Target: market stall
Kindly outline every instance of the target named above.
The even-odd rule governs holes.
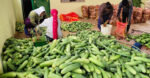
[[[113,13],[114,13],[111,19],[112,23],[107,25],[107,22],[102,25],[102,30],[98,29],[97,24],[97,19],[99,18],[98,13],[99,9],[99,5],[92,5],[88,6],[86,5],[81,6],[82,18],[81,18],[73,12],[70,13],[65,15],[65,14],[60,15],[61,19],[61,28],[63,33],[63,37],[58,39],[54,39],[52,42],[48,42],[47,38],[45,35],[47,31],[47,28],[42,27],[37,30],[31,30],[30,32],[32,36],[27,38],[24,34],[24,30],[25,24],[21,22],[15,21],[13,28],[14,31],[17,32],[14,36],[7,37],[2,48],[1,57],[0,59],[2,63],[3,74],[0,74],[0,78],[149,78],[150,76],[150,37],[149,24],[150,14],[150,10],[146,8],[142,8],[134,7],[132,16],[131,20],[132,26],[131,24],[130,34],[126,35],[125,31],[127,24],[117,21],[117,13],[118,5],[113,5],[114,10]],[[123,38],[119,38],[115,34],[120,31],[124,31],[120,33],[123,34]],[[76,16],[75,20],[63,20],[71,17],[72,15],[72,13]],[[134,6],[139,6],[138,3],[134,3]],[[55,19],[55,24],[58,24]],[[148,30],[144,32],[145,28]]]

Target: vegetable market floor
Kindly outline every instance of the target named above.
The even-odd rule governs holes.
[[[142,32],[150,33],[150,21],[147,21],[147,23],[133,24],[131,25],[130,32],[129,33],[133,35],[138,35],[144,33]],[[99,31],[99,29],[97,27],[97,21],[92,19],[80,19],[80,21],[87,22],[89,22],[93,24],[95,26],[90,30],[94,30]],[[126,46],[132,47],[130,46],[133,45],[135,41],[134,40],[130,41],[131,42],[124,40],[126,39],[118,39],[116,40],[123,42],[124,43],[131,44]],[[16,32],[15,37],[18,38],[26,38],[26,37],[24,33],[20,33]],[[141,50],[141,51],[145,53],[150,54],[150,49],[149,49],[144,46],[143,46]],[[64,37],[65,37],[69,34],[73,34],[76,32],[71,33],[73,32],[63,31],[62,30],[63,36]],[[112,32],[114,32],[115,26],[113,26]],[[135,30],[134,32],[132,31]]]

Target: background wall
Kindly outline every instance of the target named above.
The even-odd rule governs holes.
[[[118,4],[121,0],[85,0],[85,2],[77,2],[65,3],[61,3],[61,0],[50,0],[50,3],[51,9],[55,9],[53,8],[58,9],[59,13],[59,14],[64,13],[68,13],[73,11],[74,12],[75,12],[81,16],[82,15],[81,10],[81,6],[84,5],[100,5],[100,4],[108,1],[114,4]]]
[[[12,0],[13,2],[15,15],[16,17],[16,21],[23,22],[23,18],[22,5],[21,1],[23,0]],[[7,5],[7,4],[6,3],[6,5]]]
[[[7,38],[12,37],[15,32],[15,23],[16,19],[14,9],[13,2],[11,2],[15,0],[1,0],[0,3],[0,13],[1,11],[0,16],[0,54],[2,50],[2,47],[4,43]],[[0,73],[2,73],[2,66],[0,61]],[[1,61],[1,57],[0,55],[0,59]]]

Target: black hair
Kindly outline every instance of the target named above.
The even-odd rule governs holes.
[[[108,9],[113,9],[113,7],[110,2],[107,2],[106,5]]]
[[[127,6],[129,4],[128,0],[122,0],[122,5]]]

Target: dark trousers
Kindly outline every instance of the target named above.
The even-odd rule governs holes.
[[[34,28],[30,28],[24,27],[24,31],[26,36],[32,37],[32,33],[31,35],[29,30],[28,32],[28,29],[31,29],[35,32]]]
[[[98,22],[98,27],[101,31],[101,24],[103,24],[108,20],[110,20],[108,15],[104,15],[103,18],[103,23],[100,19],[99,17]],[[109,23],[108,22],[108,24],[109,24]]]
[[[45,35],[48,41],[51,42],[53,41],[53,38],[48,37],[50,36]]]
[[[128,14],[127,13],[123,13],[122,16],[122,22],[125,23],[126,23],[126,22],[128,18]],[[127,33],[129,31],[130,27],[130,21],[129,24],[127,26]]]

